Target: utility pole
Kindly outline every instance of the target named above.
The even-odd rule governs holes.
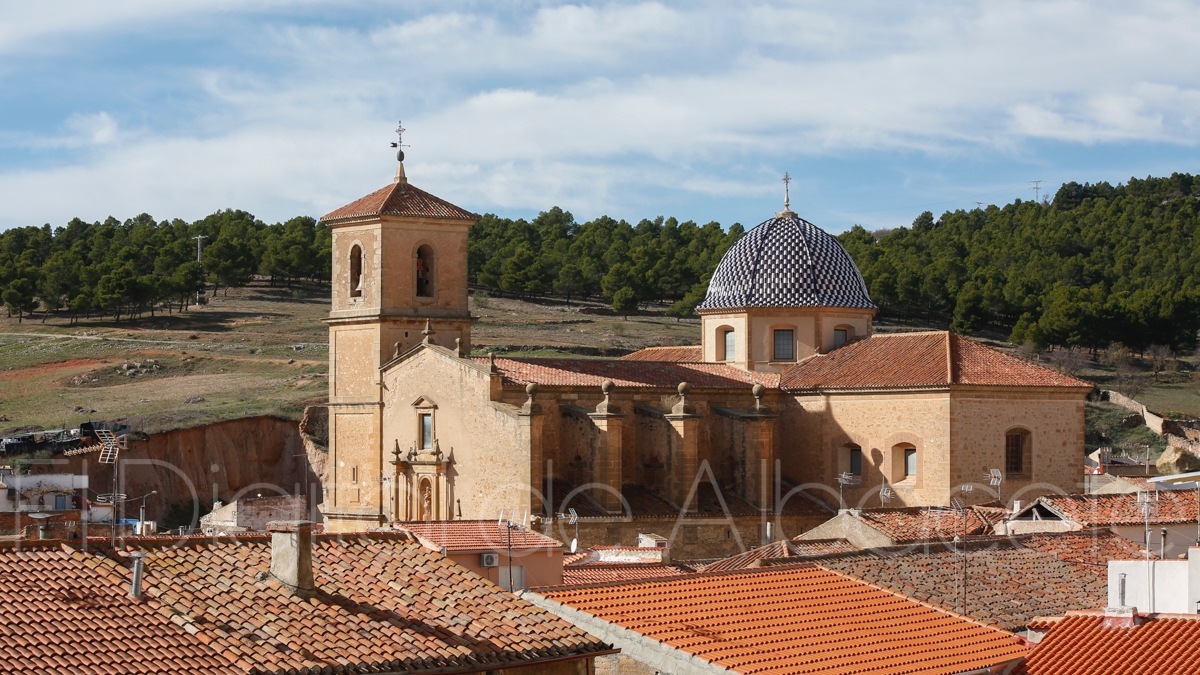
[[[202,235],[198,235],[192,238],[197,239],[197,261],[201,266],[201,272],[202,270],[201,254],[202,250],[202,241],[209,237]],[[200,304],[200,299],[202,294],[202,290],[197,290],[196,299],[197,304]]]
[[[1034,180],[1029,182],[1033,185],[1031,188],[1035,193],[1035,202],[1040,203],[1039,194],[1040,196],[1040,184],[1044,180]]]

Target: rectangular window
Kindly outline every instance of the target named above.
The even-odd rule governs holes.
[[[1024,467],[1024,437],[1020,434],[1008,434],[1006,437],[1006,473],[1011,474],[1022,474]]]
[[[862,450],[859,448],[850,448],[850,475],[861,476],[862,474]]]
[[[735,330],[726,330],[724,333],[724,360],[735,360],[736,358]]]
[[[420,417],[420,445],[421,449],[432,449],[433,443],[433,427],[431,414],[422,414]]]
[[[845,329],[834,329],[834,343],[833,347],[836,349],[842,346],[847,342],[848,336],[848,331]]]
[[[65,495],[55,495],[55,504],[54,508],[57,510],[64,510],[67,508]]]
[[[794,360],[794,331],[789,329],[774,330],[774,355],[773,360],[780,361]]]
[[[904,451],[905,467],[905,477],[915,477],[917,473],[917,451],[914,449],[907,449]]]

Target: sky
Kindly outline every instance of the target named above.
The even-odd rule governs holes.
[[[227,207],[247,210],[266,222],[321,215],[389,183],[395,170],[394,128],[403,119],[407,174],[412,184],[475,212],[527,218],[555,205],[571,211],[580,222],[605,214],[632,221],[664,215],[700,222],[758,224],[782,208],[784,172],[791,174],[791,209],[830,232],[904,226],[923,210],[940,212],[1034,197],[1030,181],[1041,180],[1042,196],[1067,181],[1092,182],[1200,171],[1200,8],[1194,2],[796,2],[792,3],[668,2],[287,2],[271,0],[66,0],[41,3],[0,0],[0,228],[139,215],[192,220]]]

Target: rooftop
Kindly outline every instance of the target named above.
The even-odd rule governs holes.
[[[621,357],[620,360],[637,361],[686,362],[703,362],[703,356],[702,345],[691,345],[689,346],[669,346],[647,347]]]
[[[659,563],[617,563],[593,562],[563,567],[563,586],[574,586],[586,584],[633,581],[638,580],[673,577],[689,573],[686,569]]]
[[[982,511],[974,507],[968,507],[960,512],[953,509],[934,507],[895,507],[863,509],[857,513],[860,520],[881,532],[896,543],[932,540],[951,540],[956,536],[973,536],[991,532],[992,521],[990,511]]]
[[[704,572],[744,569],[760,566],[766,561],[781,563],[812,557],[845,553],[856,553],[860,550],[844,539],[829,539],[825,540],[784,540],[749,550],[741,554],[730,556],[703,567]]]
[[[1145,518],[1139,508],[1136,493],[1092,495],[1062,495],[1044,496],[1028,507],[1026,511],[1041,505],[1063,518],[1069,519],[1085,527],[1133,525],[1144,525]],[[1158,490],[1157,495],[1157,514],[1149,520],[1152,525],[1192,523],[1197,521],[1197,497],[1193,490]]]
[[[313,569],[317,591],[311,599],[299,598],[270,578],[271,535],[257,534],[214,540],[201,538],[137,543],[147,555],[143,602],[126,598],[131,570],[124,554],[70,549],[0,550],[0,600],[10,609],[1,615],[0,672],[63,671],[75,666],[79,672],[218,673],[369,672],[448,672],[506,668],[558,658],[579,658],[607,650],[607,646],[554,616],[502,590],[403,534],[374,534],[313,536]]]
[[[969,615],[980,621],[1008,630],[1021,630],[1035,617],[1106,606],[1107,599],[1107,577],[1101,568],[1090,568],[1083,574],[1080,564],[1056,559],[1054,553],[1023,547],[1005,538],[997,537],[975,541],[956,552],[950,544],[870,550],[856,555],[832,555],[815,559],[819,564],[937,606]]]
[[[780,387],[792,391],[832,389],[933,388],[962,385],[1091,388],[1091,384],[1023,360],[946,331],[912,333],[878,334],[846,345],[826,354],[814,356],[785,370],[781,376]]]
[[[619,359],[525,358],[496,358],[495,363],[507,382],[518,384],[534,383],[549,386],[590,386],[599,388],[605,380],[612,380],[618,388],[674,388],[683,381],[697,388],[724,389],[747,389],[756,384],[772,387],[778,387],[779,378],[778,374],[749,372],[723,364],[700,363],[643,362]],[[487,363],[486,358],[476,358],[476,362]]]
[[[563,543],[528,528],[515,530],[499,527],[497,520],[455,520],[451,521],[406,521],[393,523],[393,527],[413,533],[450,552],[499,551],[508,549],[510,545],[509,535],[511,532],[511,548],[515,550],[546,549],[563,549]]]
[[[1190,675],[1200,671],[1200,615],[1142,614],[1142,624],[1131,628],[1104,627],[1104,611],[1069,612],[1065,617],[1040,621],[1033,624],[1037,628],[1048,631],[1041,641],[1030,653],[1025,662],[1014,671],[1014,675],[1107,675],[1119,673],[1152,673],[1156,675]]]
[[[805,673],[873,673],[952,674],[987,667],[1022,657],[1027,651],[1015,636],[810,563],[762,570],[695,574],[672,579],[542,590],[541,595],[550,602],[565,605],[733,671],[748,674],[797,675]]]
[[[395,182],[329,213],[322,217],[322,221],[329,223],[386,215],[459,220],[475,222],[479,216],[415,187],[407,182]]]

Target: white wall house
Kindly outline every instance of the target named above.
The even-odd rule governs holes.
[[[1140,613],[1164,613],[1197,614],[1200,603],[1200,548],[1193,546],[1188,549],[1187,560],[1132,560],[1108,561],[1108,606],[1113,607],[1122,606],[1120,595],[1121,574],[1125,574],[1125,591],[1124,606],[1135,607]]]

